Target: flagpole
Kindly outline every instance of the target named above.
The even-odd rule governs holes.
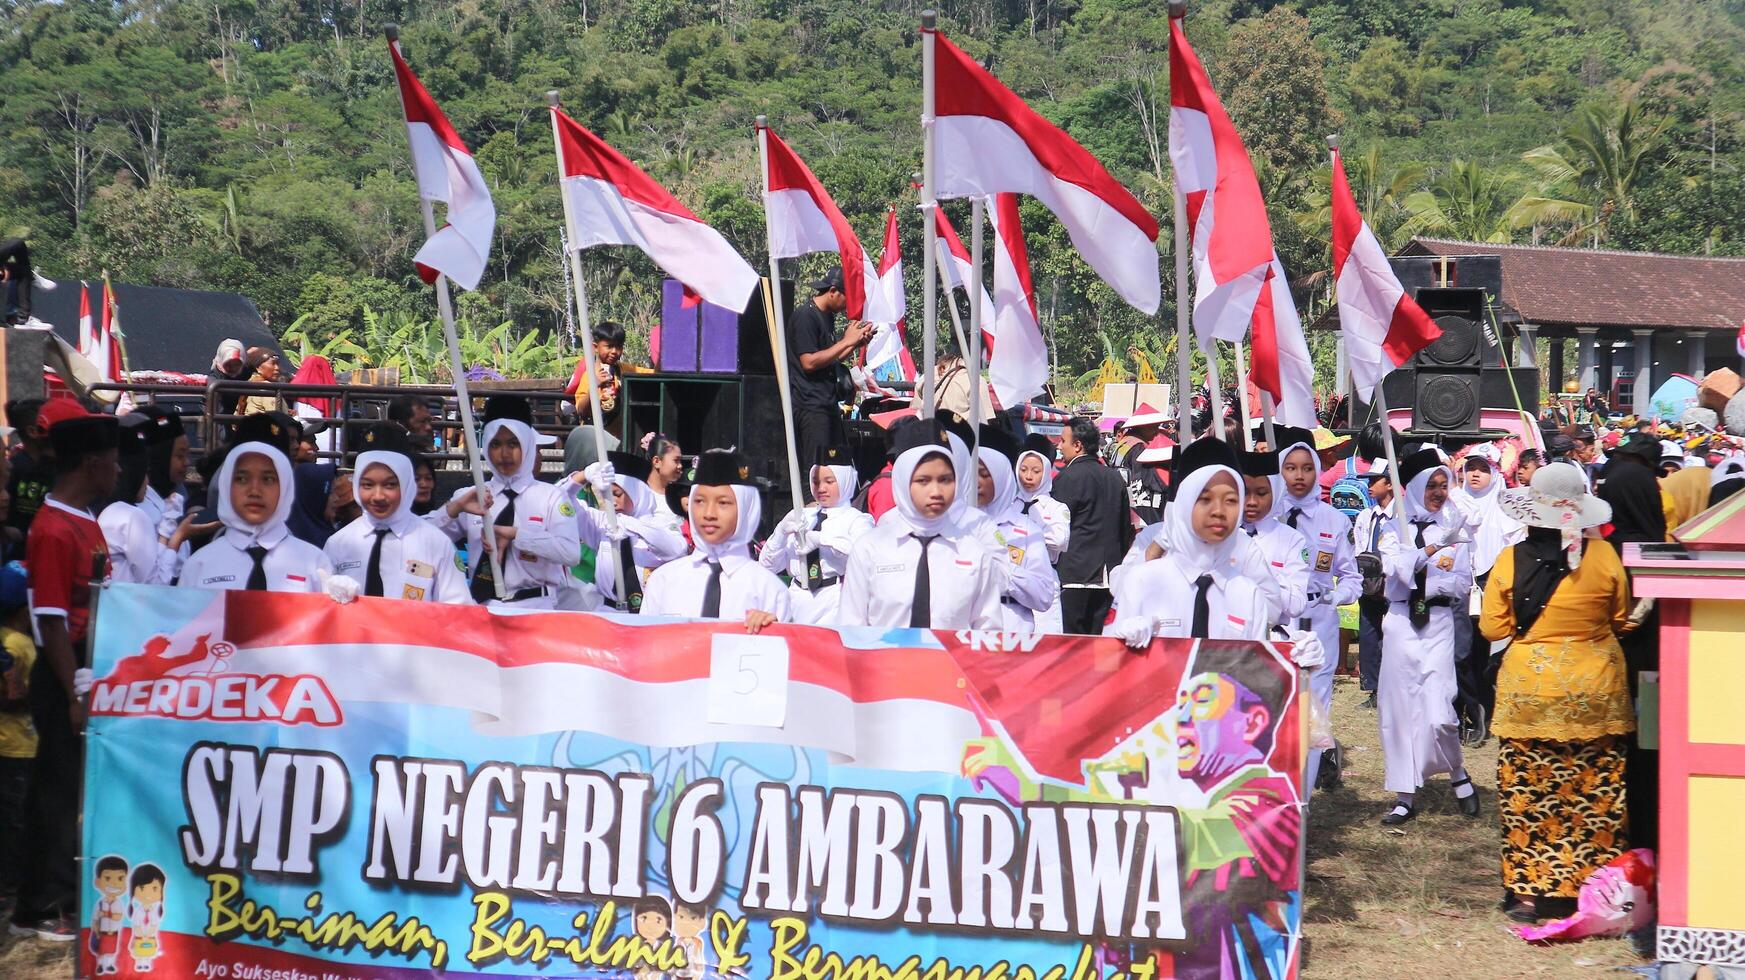
[[[577,323],[584,360],[585,383],[589,398],[597,460],[603,462],[607,459],[606,435],[600,399],[590,318],[579,250],[571,248],[567,257],[574,289]],[[634,568],[627,566],[621,550],[616,546],[619,526],[616,501],[609,491],[599,503],[608,527],[615,572],[615,598],[621,609],[624,605],[628,594],[628,576],[635,573]],[[563,192],[562,144],[556,117],[561,101],[558,90],[547,90],[546,97],[551,115],[555,152],[557,156],[560,198],[563,205],[565,231],[569,244],[577,241],[573,211],[567,194]]]
[[[946,277],[943,264],[936,264],[937,279],[946,307],[949,312],[952,323],[958,350],[964,352],[967,358],[968,342],[959,313],[952,294],[952,288]]]
[[[781,298],[780,260],[777,255],[773,227],[769,214],[768,128],[766,115],[758,115],[756,125],[766,225],[766,243],[770,268],[769,287],[765,294],[766,310],[772,311],[774,354],[779,393],[781,400],[793,513],[803,513],[804,504],[800,462],[798,456],[788,373],[788,358],[785,331],[785,312]]]
[[[969,369],[966,375],[971,379],[970,402],[971,423],[975,433],[970,446],[973,459],[979,447],[979,430],[982,423],[982,376],[983,326],[987,312],[982,309],[982,270],[985,216],[985,198],[977,195],[972,202],[971,282],[966,285],[970,306],[969,343]]]
[[[1245,450],[1253,450],[1252,428],[1250,424],[1251,414],[1251,406],[1248,394],[1248,371],[1244,349],[1244,345],[1240,340],[1234,343],[1234,366],[1236,374],[1236,384],[1241,416],[1240,423],[1241,442]]]
[[[920,413],[922,417],[933,417],[936,403],[936,354],[937,300],[934,281],[936,264],[934,178],[934,125],[935,101],[934,97],[936,12],[931,9],[921,11],[923,80],[922,97],[923,160],[920,205],[924,218],[923,251],[924,309],[922,399]]]
[[[1174,192],[1174,239],[1176,290],[1176,314],[1178,437],[1181,442],[1192,440],[1191,415],[1191,382],[1189,340],[1189,314],[1191,298],[1188,291],[1189,275],[1189,238],[1184,197],[1178,187]],[[1186,2],[1171,2],[1168,8],[1168,16],[1172,19],[1185,18]]]
[[[478,446],[471,400],[468,389],[457,336],[446,276],[438,276],[435,285],[439,317],[442,322],[462,422],[463,448],[469,462],[476,500],[483,506],[487,493],[482,466],[483,455]],[[500,555],[492,539],[489,555],[495,590],[499,601],[507,598]],[[418,197],[427,241],[436,234],[433,205],[421,192]],[[389,23],[383,30],[390,44],[398,45],[399,31],[397,24]],[[485,542],[491,533],[488,520],[481,531],[481,542]],[[408,150],[411,157],[410,133],[408,134]]]
[[[1277,445],[1275,430],[1275,407],[1271,393],[1261,389],[1260,394],[1262,405],[1263,434],[1270,452],[1276,453],[1283,448]]]
[[[1210,415],[1209,426],[1216,438],[1224,440],[1226,436],[1225,428],[1223,424],[1224,406],[1217,360],[1217,340],[1213,338],[1210,350],[1205,352],[1207,364],[1206,374],[1210,400]]]

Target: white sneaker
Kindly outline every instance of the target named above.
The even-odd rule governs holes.
[[[15,324],[13,328],[46,331],[54,330],[53,325],[34,316],[30,316],[21,323]]]
[[[47,292],[55,290],[58,286],[57,282],[33,270],[33,277],[35,288]]]

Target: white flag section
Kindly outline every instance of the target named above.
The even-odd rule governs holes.
[[[432,284],[440,274],[466,290],[475,289],[483,275],[495,227],[496,212],[488,187],[470,152],[404,60],[395,41],[388,42],[396,74],[420,197],[447,204],[446,224],[439,228],[413,258],[422,280]]]
[[[989,209],[994,235],[993,305],[991,310],[993,343],[989,364],[990,381],[1002,406],[1019,406],[1042,392],[1048,377],[1049,355],[1039,325],[1031,277],[1019,215],[1017,195],[1000,194]]]
[[[573,220],[575,235],[568,244],[575,251],[602,245],[626,245],[640,248],[664,271],[706,301],[742,313],[760,282],[754,270],[717,231],[702,221],[629,160],[556,107],[552,108],[558,139],[557,152],[562,191]]]
[[[1272,256],[1268,274],[1252,314],[1252,360],[1250,376],[1258,389],[1274,396],[1276,420],[1282,424],[1313,429],[1321,424],[1315,409],[1313,390],[1314,369],[1300,320],[1283,266],[1275,252]]]
[[[91,307],[90,286],[81,280],[80,286],[81,290],[78,326],[78,352],[88,359],[94,359],[96,342]]]
[[[806,164],[766,125],[767,151],[767,188],[765,207],[773,258],[792,258],[815,252],[834,252],[840,256],[849,319],[893,323],[901,315],[888,306],[876,305],[880,299],[869,286],[878,279],[878,271],[868,257],[848,221]]]
[[[1039,114],[937,31],[926,31],[923,42],[935,45],[934,118],[928,127],[934,150],[934,193],[938,198],[989,197],[1001,193],[1021,193],[1037,198],[1058,217],[1082,258],[1127,302],[1148,315],[1158,311],[1161,291],[1156,219],[1085,148]]]
[[[904,341],[903,322],[906,312],[903,271],[895,209],[888,211],[883,247],[876,269],[877,279],[869,289],[867,307],[869,311],[876,310],[889,318],[884,320],[873,319],[870,312],[866,319],[874,325],[873,337],[866,350],[866,368],[875,374],[892,362],[897,362],[905,381],[915,381],[915,368]]]

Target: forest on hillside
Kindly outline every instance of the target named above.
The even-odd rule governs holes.
[[[382,25],[400,22],[405,55],[477,155],[498,205],[497,240],[483,284],[459,300],[470,360],[512,376],[568,374],[560,211],[543,92],[560,89],[569,112],[638,162],[763,269],[765,251],[753,119],[762,113],[810,164],[874,251],[888,206],[900,209],[912,309],[919,312],[921,230],[909,177],[920,164],[919,0],[6,0],[0,13],[0,235],[27,234],[49,275],[109,275],[122,282],[238,291],[252,298],[289,347],[328,352],[338,364],[399,365],[409,377],[445,377],[433,301],[410,264],[423,235]],[[1260,170],[1276,241],[1306,320],[1328,302],[1327,134],[1339,132],[1359,205],[1392,248],[1417,235],[1705,254],[1745,254],[1745,1],[1731,0],[1208,0],[1191,5],[1186,28]],[[940,29],[1091,150],[1163,221],[1162,249],[1170,248],[1171,177],[1167,157],[1167,22],[1161,0],[943,0]],[[1125,306],[1083,265],[1050,215],[1031,201],[1023,210],[1039,305],[1066,382],[1134,344],[1159,363],[1172,337],[1174,274],[1164,258],[1166,308],[1153,320]],[[625,321],[640,345],[659,314],[660,275],[645,259],[621,250],[593,250],[584,260],[593,315]],[[962,229],[967,204],[948,208]]]

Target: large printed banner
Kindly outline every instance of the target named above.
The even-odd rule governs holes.
[[[472,607],[123,585],[104,589],[97,610],[84,821],[82,975],[295,980],[429,976],[703,978],[770,980],[1085,980],[1092,977],[1283,978],[1297,973],[1303,710],[1296,673],[1281,652],[1260,643],[1160,641],[1140,655],[1103,638],[777,627],[752,637],[737,625],[552,612],[507,616]]]

